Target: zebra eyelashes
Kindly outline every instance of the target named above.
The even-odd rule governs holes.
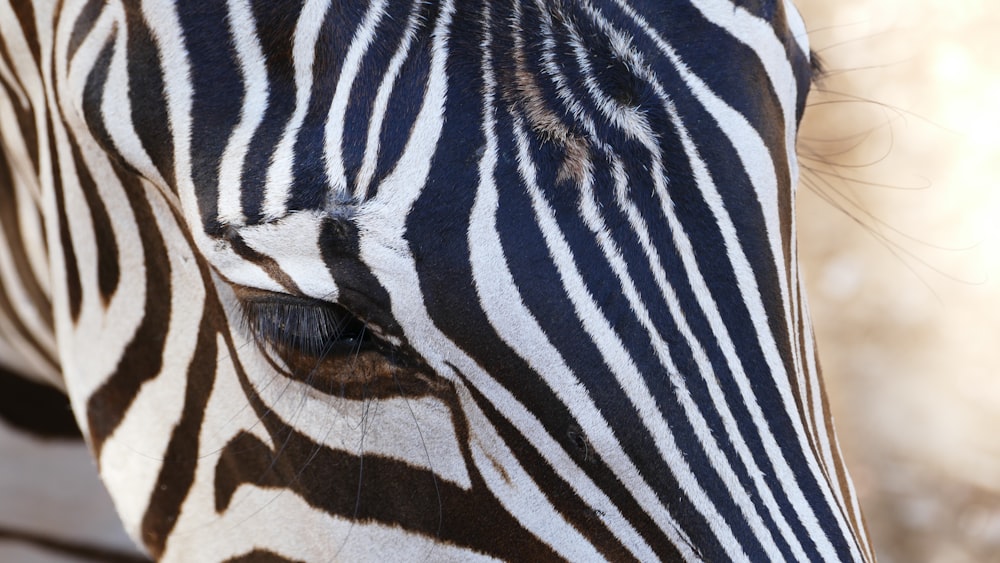
[[[305,362],[310,362],[312,367],[324,359],[349,356],[375,348],[374,341],[364,322],[339,305],[316,300],[280,294],[268,294],[241,299],[244,326],[258,342],[277,354],[292,368]]]
[[[398,348],[382,338],[362,320],[340,305],[312,299],[234,286],[242,311],[242,327],[256,342],[260,351],[273,368],[284,376],[309,386],[323,394],[357,400],[366,400],[379,397],[416,396],[425,394],[447,392],[448,387],[422,373],[400,356]]]

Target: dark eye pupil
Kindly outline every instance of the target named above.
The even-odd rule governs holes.
[[[358,351],[363,345],[371,342],[371,336],[364,322],[352,316],[343,316],[338,319],[337,325],[331,331],[317,333],[316,338],[321,339],[323,347],[329,347],[332,353]]]
[[[338,328],[340,333],[338,337],[339,340],[352,340],[350,341],[362,340],[368,333],[365,323],[354,317],[349,318],[344,320]]]

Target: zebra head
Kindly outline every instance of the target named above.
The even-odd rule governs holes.
[[[830,422],[797,271],[794,230],[795,134],[812,74],[804,26],[789,1],[466,0],[142,1],[65,0],[35,3],[41,74],[52,117],[47,133],[60,176],[47,210],[65,235],[54,256],[56,324],[65,383],[123,521],[154,557],[168,560],[475,560],[860,560],[873,558]]]

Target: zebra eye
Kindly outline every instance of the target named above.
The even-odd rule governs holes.
[[[280,294],[270,294],[242,299],[245,324],[250,333],[270,350],[278,354],[293,369],[304,364],[311,368],[324,359],[346,356],[375,348],[373,339],[364,322],[354,316],[346,309],[338,305],[322,301]]]

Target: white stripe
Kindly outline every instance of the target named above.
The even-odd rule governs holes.
[[[680,550],[686,548],[690,542],[641,476],[593,402],[525,305],[518,292],[507,264],[495,225],[496,195],[492,176],[496,161],[495,141],[490,140],[480,168],[483,173],[470,225],[469,242],[473,277],[482,308],[500,337],[527,362],[534,372],[541,375],[547,385],[570,411],[586,432],[598,455],[629,489],[632,494]],[[581,487],[578,483],[589,478],[574,464],[563,466],[553,464],[554,469],[601,518],[605,525],[631,552],[639,561],[656,560],[656,555],[615,506],[602,494],[596,496],[593,487]]]
[[[623,187],[619,192],[619,201],[630,208],[627,212],[650,260],[657,282],[664,294],[682,333],[690,343],[713,399],[713,403],[723,418],[730,438],[734,443],[769,511],[797,558],[804,558],[805,554],[781,513],[769,488],[762,480],[760,470],[746,446],[741,433],[718,385],[711,366],[701,346],[695,342],[695,338],[683,317],[673,291],[662,276],[659,257],[655,255],[655,249],[648,243],[645,225],[636,225],[636,221],[642,222],[641,216],[628,201]],[[746,140],[747,144],[738,143],[734,144],[751,179],[764,187],[757,186],[756,192],[772,193],[777,198],[777,183],[772,162],[763,141],[742,116],[724,104],[696,77],[680,62],[674,50],[641,21],[647,32],[651,34],[685,79],[690,89],[713,116],[730,139]],[[781,257],[780,229],[772,224],[770,233],[776,257]],[[763,198],[762,207],[765,211],[765,217],[777,221],[777,205],[767,205],[768,198]],[[658,340],[655,330],[651,325],[648,330],[654,340]],[[603,28],[609,25],[607,21],[595,14]],[[787,271],[782,260],[778,272]],[[736,357],[731,357],[729,363],[739,365]],[[783,283],[785,276],[778,276]],[[770,431],[766,428],[761,428],[765,433]]]
[[[354,400],[319,392],[310,386],[267,369],[246,372],[250,382],[269,409],[268,416],[296,430],[320,445],[360,457],[372,455],[395,459],[414,467],[431,471],[439,478],[468,491],[472,484],[465,465],[450,408],[435,397],[408,397]]]
[[[766,230],[772,253],[775,258],[787,327],[793,327],[788,281],[784,273],[788,272],[788,266],[785,262],[779,211],[779,193],[775,166],[765,142],[744,116],[728,105],[707,86],[683,61],[671,45],[653,28],[626,5],[617,0],[620,6],[648,35],[676,69],[690,91],[715,120],[727,138],[731,139],[741,163],[752,183],[764,217]],[[646,70],[651,75],[652,71]]]
[[[770,23],[753,15],[743,8],[735,6],[729,0],[694,0],[693,3],[709,21],[723,28],[735,38],[755,52],[773,86],[782,110],[785,126],[785,147],[791,178],[792,194],[797,183],[798,173],[798,164],[796,152],[796,135],[797,131],[796,108],[796,101],[798,97],[798,83],[788,59],[785,47],[775,34]],[[797,314],[797,304],[793,301],[793,316]],[[798,333],[792,335],[797,341]],[[795,329],[797,325],[789,325]],[[795,292],[795,286],[790,289]],[[790,202],[794,204],[794,197]],[[798,366],[800,360],[796,358]]]
[[[24,88],[23,92],[18,89],[15,82],[9,82],[14,89],[23,108],[25,98],[35,110],[36,128],[40,135],[46,130],[45,112],[41,110],[46,107],[45,88],[42,75],[34,60],[27,40],[20,25],[20,21],[9,2],[0,2],[0,37],[6,46],[6,52],[10,58],[13,68],[13,73],[18,77],[20,85]]]
[[[368,127],[366,144],[363,161],[359,170],[354,195],[355,200],[362,201],[367,197],[368,190],[376,170],[379,148],[380,135],[388,108],[389,99],[395,85],[399,72],[409,53],[416,34],[416,27],[419,21],[420,9],[423,5],[419,2],[414,2],[412,7],[404,34],[404,38],[392,59],[379,87],[373,106],[372,116]]]
[[[798,414],[788,386],[781,384],[781,376],[785,371],[769,328],[753,272],[738,242],[734,227],[723,205],[719,194],[671,102],[667,101],[667,111],[676,124],[689,161],[692,165],[696,181],[719,224],[731,262],[737,275],[737,282],[748,308],[757,333],[763,341],[762,347],[771,373],[776,375],[776,380],[791,421],[800,440],[800,446],[809,458],[810,449],[806,443],[801,418]],[[693,251],[673,213],[666,187],[662,183],[657,188],[687,271],[692,278],[695,294],[706,313],[729,361],[734,362],[734,375],[762,437],[769,456],[776,464],[778,475],[785,487],[784,491],[807,527],[818,529],[818,522],[810,504],[798,486],[795,478],[770,432],[732,347],[717,309],[710,301],[710,294],[693,259]],[[829,557],[835,558],[833,549],[825,535],[817,532],[819,548]],[[660,99],[670,100],[654,76],[648,76]],[[809,466],[818,484],[824,482],[817,463],[810,463]],[[654,137],[643,141],[652,152],[658,151]],[[829,505],[835,503],[828,488],[823,488]],[[598,107],[614,107],[609,103],[597,103]],[[657,172],[654,177],[660,182],[663,173]],[[662,160],[658,157],[653,160],[657,168]],[[591,87],[592,94],[601,95],[595,87]],[[626,119],[618,118],[618,123],[626,123]],[[646,127],[640,127],[632,131],[644,131]]]
[[[776,475],[783,484],[783,491],[808,529],[820,530],[811,505],[799,486],[792,470],[777,444],[734,347],[721,314],[711,297],[711,293],[694,257],[693,248],[672,208],[670,197],[662,180],[662,170],[656,172],[658,194],[690,281],[696,297],[716,335],[721,349],[730,363],[736,383],[761,437],[763,445],[776,470]],[[786,383],[788,376],[771,332],[753,271],[740,245],[735,229],[704,163],[697,154],[697,150],[683,126],[675,109],[670,107],[671,118],[676,124],[689,161],[694,171],[696,184],[712,211],[724,240],[728,257],[736,277],[737,284],[759,339],[764,358],[775,382],[803,451],[810,457],[801,420],[789,387]],[[824,534],[815,533],[813,537],[824,556],[836,560],[835,552]],[[817,463],[810,463],[809,468],[818,482],[822,483]],[[654,141],[650,138],[648,146],[655,151]]]
[[[370,521],[360,521],[330,514],[312,505],[290,490],[276,490],[243,484],[237,491],[232,505],[221,515],[210,508],[203,514],[204,524],[186,534],[173,533],[161,559],[162,563],[187,563],[193,561],[222,561],[244,555],[254,549],[266,550],[293,561],[331,562],[336,561],[356,562],[361,561],[459,563],[487,563],[498,561],[473,550],[447,544],[430,537],[406,531],[396,526]],[[182,512],[182,518],[193,512],[190,497]],[[272,519],[271,514],[286,514],[295,516],[284,521]],[[302,541],[304,530],[308,530],[310,542]]]
[[[789,273],[797,275],[795,232],[794,228],[795,190],[798,180],[798,162],[796,152],[796,138],[797,130],[796,107],[798,84],[788,59],[785,47],[775,34],[770,23],[754,16],[743,8],[736,6],[728,0],[694,0],[693,4],[708,20],[724,29],[736,39],[754,51],[764,68],[777,96],[784,117],[786,162],[789,168],[791,188],[789,205],[792,212],[791,263]],[[790,318],[798,318],[798,306],[797,285],[781,280],[783,296],[791,306]],[[802,361],[798,346],[792,346],[792,352],[796,370],[802,371]],[[793,343],[800,340],[800,328],[797,322],[788,324]],[[789,301],[789,290],[793,295]]]
[[[750,492],[739,486],[739,478],[730,465],[730,461],[720,448],[697,404],[690,396],[685,381],[670,356],[668,343],[664,341],[654,325],[630,276],[620,253],[609,236],[607,228],[602,219],[591,186],[585,185],[582,199],[585,209],[583,215],[588,225],[595,233],[607,260],[621,282],[623,293],[640,323],[650,337],[655,351],[674,388],[680,391],[677,396],[712,466],[728,489],[730,498],[741,510],[770,559],[777,560],[783,557],[752,502]],[[807,556],[783,519],[774,497],[742,436],[705,352],[689,327],[672,289],[662,280],[661,290],[667,295],[668,306],[681,334],[690,344],[690,348],[717,411],[722,419],[728,439],[740,457],[758,493],[784,536],[790,538],[790,545],[795,559],[804,560]],[[643,231],[640,237],[648,245],[648,236],[641,218],[632,203],[627,200],[627,178],[623,170],[619,169],[615,175],[617,196],[635,232]],[[662,272],[656,271],[653,275],[660,283]],[[649,253],[653,248],[643,248]],[[656,265],[660,270],[658,255]]]
[[[518,146],[517,159],[521,176],[531,198],[537,224],[541,230],[551,257],[558,271],[564,288],[584,329],[601,354],[602,358],[637,411],[663,459],[672,461],[671,467],[679,485],[693,505],[703,516],[730,557],[734,559],[746,559],[745,554],[728,525],[700,484],[673,438],[673,433],[660,414],[659,409],[646,383],[622,342],[596,304],[575,264],[569,245],[560,231],[552,210],[545,201],[535,178],[534,165],[531,161],[523,125],[518,121],[514,127]],[[683,394],[684,390],[678,390],[678,396]]]
[[[692,4],[711,22],[723,28],[737,40],[743,43],[756,53],[774,87],[784,115],[786,135],[786,147],[789,163],[796,163],[795,149],[797,82],[792,69],[788,62],[786,51],[769,23],[752,15],[742,7],[736,6],[729,0],[692,0]]]
[[[308,110],[313,84],[313,68],[318,39],[325,21],[325,16],[330,4],[330,0],[308,0],[302,10],[295,31],[293,51],[296,94],[295,110],[273,155],[266,182],[262,213],[265,221],[280,217],[287,213],[286,204],[293,179],[294,149],[298,133]]]
[[[827,434],[825,422],[830,413],[825,412],[822,399],[822,383],[820,379],[819,368],[815,352],[812,330],[806,328],[804,332],[806,351],[806,373],[802,375],[809,378],[805,384],[809,387],[800,387],[803,399],[803,407],[805,418],[813,420],[812,426],[815,433],[818,448],[831,483],[831,487],[841,507],[845,507],[837,479],[836,468],[832,451],[831,436]],[[806,393],[812,397],[812,412],[807,411],[809,405],[805,404]],[[805,303],[803,303],[803,314],[809,314]],[[806,316],[804,326],[811,327]]]
[[[792,182],[796,181],[795,128],[794,100],[797,94],[796,83],[782,46],[767,23],[730,4],[713,0],[695,0],[696,4],[710,20],[724,28],[756,51],[768,73],[785,113],[787,161],[792,165]],[[766,312],[759,298],[760,292],[745,255],[738,242],[734,226],[706,169],[702,163],[695,171],[698,182],[720,226],[735,271],[747,273],[736,278],[754,324],[771,373],[776,375],[785,373],[776,344],[768,326]],[[800,493],[789,497],[807,527],[818,530],[818,523],[809,503],[795,483],[794,474],[778,472],[788,492],[797,489]],[[799,438],[800,448],[810,457],[804,429],[789,387],[776,378],[785,408]],[[837,556],[827,537],[817,531],[813,536],[818,537],[817,546],[828,560],[836,560]],[[796,322],[789,324],[797,370],[801,370],[798,341],[799,327]],[[810,463],[809,468],[816,482],[822,484],[824,480],[817,463]],[[830,507],[836,504],[829,487],[821,487]],[[776,445],[765,442],[771,458],[781,454]],[[843,531],[851,530],[841,513],[834,511]],[[756,420],[760,407],[753,401],[747,401]],[[742,394],[749,399],[749,383],[740,381]],[[791,298],[793,319],[797,314],[797,294]],[[691,143],[685,131],[683,138],[686,146]],[[662,94],[662,87],[657,87],[658,93]],[[664,198],[666,208],[670,199]],[[772,437],[768,431],[763,436]]]
[[[469,378],[473,386],[492,404],[503,404],[508,418],[555,468],[575,467],[561,446],[548,435],[537,419],[521,405],[501,386],[438,330],[428,315],[420,289],[415,264],[404,237],[406,214],[426,184],[431,157],[440,138],[446,81],[444,63],[446,58],[445,43],[454,5],[447,1],[442,8],[431,48],[431,68],[424,101],[408,144],[394,171],[382,184],[376,198],[365,203],[358,213],[361,257],[393,298],[393,313],[408,335],[419,335],[410,342],[436,372],[446,377],[456,369]],[[526,518],[525,510],[533,510],[537,514],[532,520],[544,528],[530,530],[541,537],[561,538],[552,548],[569,560],[591,560],[596,558],[578,550],[590,547],[560,515],[529,479],[519,478],[517,495],[522,498],[501,498],[512,492],[501,482],[490,478],[491,491],[509,511]],[[495,459],[509,475],[525,473],[511,453],[502,447],[502,442],[469,395],[462,381],[451,376],[458,389],[462,409],[469,418],[472,442],[485,441],[484,450],[497,453]],[[602,495],[584,475],[572,482],[593,491],[592,495]],[[481,474],[492,471],[492,462],[477,455],[477,466]],[[547,516],[539,521],[537,515]]]
[[[191,174],[192,170],[191,156],[192,106],[193,89],[190,78],[191,72],[183,31],[174,5],[153,0],[142,0],[142,13],[160,53],[169,53],[170,57],[160,56],[169,125],[172,135],[171,144],[174,148],[175,177],[183,213],[187,218],[188,224],[198,226],[191,229],[196,240],[206,238],[200,226],[201,220]],[[203,248],[213,246],[198,244]]]
[[[112,49],[112,53],[106,81],[103,88],[102,106],[99,108],[101,120],[115,148],[125,161],[135,168],[145,177],[160,186],[166,186],[166,183],[144,148],[143,144],[133,126],[130,93],[130,78],[127,67],[128,61],[126,28],[123,24],[125,16],[120,3],[106,7],[107,12],[119,22]]]
[[[635,206],[628,200],[623,171],[617,157],[610,155],[615,170],[617,198],[641,244],[650,264],[650,268],[677,325],[692,351],[718,411],[738,452],[742,455],[751,476],[771,513],[777,516],[778,526],[787,531],[787,525],[782,521],[773,496],[762,479],[762,475],[745,444],[704,351],[691,332],[674,292],[667,281],[657,252],[652,244],[644,221]],[[668,346],[659,336],[641,305],[641,301],[631,284],[623,264],[618,264],[616,270],[633,310],[643,323],[653,340],[654,348],[667,372],[673,374],[672,384],[683,392],[678,394],[689,418],[693,417],[703,446],[716,444],[710,433],[706,433],[707,427],[697,407],[687,394],[683,379],[676,377],[677,371],[669,357]],[[711,452],[706,451],[716,470],[727,484],[739,483],[728,467],[728,459],[714,446]],[[559,86],[559,93],[565,103],[578,106],[565,89],[565,80],[551,58],[551,43],[547,41],[546,63]],[[757,529],[757,535],[763,538],[771,537],[758,517],[751,517],[751,525]],[[731,494],[747,516],[752,515],[753,511],[742,494]],[[598,137],[595,124],[578,112],[577,118],[581,120],[593,139]],[[621,262],[616,250],[605,246],[605,254],[612,263]],[[583,217],[593,220],[596,216],[596,209],[581,209]],[[774,543],[765,543],[765,547],[775,556],[778,552]],[[792,551],[801,554],[801,547],[793,538]],[[591,222],[591,229],[600,234],[604,228]],[[584,204],[593,203],[586,194],[582,200]]]
[[[107,439],[101,452],[100,465],[102,476],[108,484],[118,510],[129,533],[138,541],[142,538],[140,527],[164,462],[164,455],[186,403],[185,395],[188,371],[196,349],[206,296],[204,283],[193,249],[182,243],[167,246],[170,270],[170,318],[162,353],[163,366],[157,376],[142,385],[120,424]],[[159,230],[166,241],[184,241],[185,237],[169,205],[154,190],[146,189],[146,196],[157,222],[147,227]],[[75,404],[77,412],[86,412],[85,405]],[[176,378],[180,373],[183,383]]]
[[[387,4],[387,0],[373,0],[342,61],[341,73],[337,83],[327,120],[325,135],[325,155],[328,179],[331,184],[334,200],[345,199],[350,194],[343,159],[343,150],[342,146],[347,107],[354,82],[360,69],[363,56],[374,40],[376,28],[384,15]]]
[[[85,79],[116,22],[113,11],[105,11],[98,19],[91,34],[79,45],[72,67],[67,68],[66,53],[67,40],[61,41],[55,53],[56,80],[64,88],[57,97],[60,109],[50,108],[53,113],[60,111],[67,117],[66,128],[54,127],[56,153],[51,155],[59,164],[71,243],[76,253],[82,292],[81,311],[75,325],[70,322],[65,266],[61,261],[61,252],[54,252],[52,276],[54,280],[53,303],[61,364],[68,393],[78,412],[85,412],[85,401],[115,368],[124,346],[133,336],[145,313],[136,303],[142,303],[145,295],[145,261],[142,246],[135,233],[139,232],[130,204],[106,152],[95,143],[79,109],[70,105],[82,99]],[[72,156],[71,143],[79,147],[83,164],[94,180],[96,193],[112,218],[111,226],[118,246],[117,260],[121,276],[115,294],[105,308],[97,286],[97,247],[89,213],[71,213],[75,209],[86,209],[87,203],[78,180],[80,173]],[[73,21],[64,19],[56,37],[69,38]],[[49,217],[56,216],[54,196],[50,190],[44,214]],[[48,248],[57,249],[63,247],[57,229],[53,229]],[[86,433],[86,417],[80,417],[78,421]],[[103,350],[103,354],[93,354],[94,349]],[[107,323],[106,318],[114,318],[115,322]]]
[[[16,97],[18,106],[22,109],[29,109],[29,101],[24,91],[19,84],[10,68],[7,65],[4,59],[0,57],[0,80],[9,90],[13,92]],[[0,33],[0,41],[6,36]]]
[[[561,445],[548,434],[537,418],[484,370],[460,350],[434,325],[424,305],[412,256],[401,254],[397,249],[405,246],[405,241],[400,237],[393,244],[373,238],[361,238],[361,255],[393,298],[393,315],[400,320],[407,335],[414,336],[410,341],[417,353],[427,360],[433,371],[450,380],[456,385],[462,411],[466,415],[470,430],[469,443],[491,454],[487,457],[480,453],[474,456],[477,469],[490,487],[490,491],[513,516],[529,526],[530,532],[551,542],[550,546],[563,558],[573,561],[588,561],[598,559],[589,543],[567,522],[531,480],[482,413],[460,379],[453,375],[456,369],[468,378],[471,384],[490,404],[503,405],[504,415],[555,470],[575,486],[581,498],[590,505],[612,507],[611,503],[568,456]],[[494,462],[517,481],[512,486],[497,476]],[[396,216],[391,214],[384,217],[383,221]]]
[[[45,230],[44,219],[39,212],[42,196],[37,176],[32,174],[28,179],[23,176],[14,181],[14,187],[17,193],[18,207],[18,218],[25,254],[38,289],[47,297],[51,299],[51,282],[49,269],[48,256],[45,245]],[[30,168],[30,159],[21,161],[25,167]]]
[[[242,187],[242,175],[248,150],[254,134],[262,121],[268,105],[268,85],[265,61],[257,35],[256,23],[248,0],[228,0],[228,19],[245,90],[241,105],[240,121],[232,133],[220,162],[218,184],[218,219],[221,223],[242,226],[246,221],[241,202]]]
[[[487,87],[483,110],[486,145],[480,164],[480,183],[469,226],[470,259],[474,281],[481,306],[500,337],[515,350],[545,381],[586,431],[598,454],[624,483],[634,483],[632,493],[686,557],[693,558],[693,552],[687,551],[690,541],[641,477],[586,391],[577,384],[577,380],[521,299],[506,261],[496,227],[497,196],[495,182],[495,171],[498,155],[495,121],[493,117],[495,82],[487,44],[484,48],[484,77]],[[597,513],[608,528],[639,561],[656,560],[656,555],[615,506],[602,494],[595,499],[592,491],[583,490],[575,484],[589,479],[574,464],[556,470]]]
[[[14,260],[13,246],[7,239],[4,231],[0,228],[0,282],[16,317],[20,320],[27,331],[35,340],[41,349],[54,357],[57,349],[54,336],[42,317],[41,311],[35,306],[44,304],[36,303],[31,297],[22,281],[21,275]]]
[[[187,58],[183,32],[174,5],[153,0],[143,0],[142,7],[144,16],[161,53],[170,53],[171,57],[163,57],[163,76],[175,161],[175,175],[179,197],[178,206],[182,211],[191,234],[201,254],[229,281],[252,287],[274,291],[284,290],[261,267],[238,256],[227,242],[209,237],[204,230],[192,176],[191,151],[191,114],[193,90],[190,80],[190,64]],[[164,192],[166,198],[172,195],[168,192]]]
[[[850,511],[857,526],[851,526],[858,539],[859,547],[864,553],[865,559],[872,561],[876,559],[864,525],[864,520],[854,484],[841,451],[836,433],[827,435],[824,422],[829,418],[831,426],[835,427],[833,414],[825,410],[822,400],[822,381],[816,351],[812,326],[808,302],[804,300],[802,304],[802,310],[808,372],[813,391],[816,426],[820,429],[825,463],[833,477],[831,485],[840,506],[845,512]],[[842,493],[839,481],[836,480],[838,463],[843,469],[843,477],[847,485],[848,493],[846,499]],[[804,294],[804,285],[800,277],[800,292]]]
[[[219,515],[215,508],[216,474],[219,458],[227,445],[242,432],[257,438],[272,451],[278,449],[275,441],[251,404],[237,369],[242,369],[244,374],[257,377],[262,383],[270,376],[276,386],[288,381],[275,376],[274,366],[249,334],[242,330],[242,311],[230,285],[213,275],[212,284],[225,309],[232,348],[227,344],[226,336],[220,333],[216,338],[217,354],[215,379],[206,404],[198,438],[198,462],[193,481],[167,545],[168,552],[181,543],[202,547],[204,539],[199,535],[209,530],[208,539],[221,539],[232,544],[238,544],[239,529],[214,530],[213,526],[219,521]],[[246,509],[244,498],[236,494],[231,501],[227,511],[238,513]],[[284,494],[289,491],[282,490],[274,494]],[[257,387],[267,389],[266,383]],[[279,521],[268,519],[273,525]],[[251,512],[261,508],[252,507]],[[271,512],[263,511],[265,516]]]
[[[22,276],[29,274],[33,276],[39,290],[46,296],[51,296],[50,277],[48,269],[48,257],[44,250],[44,232],[39,220],[37,207],[41,196],[37,177],[31,167],[25,139],[15,127],[2,132],[2,149],[13,176],[13,185],[7,187],[14,191],[17,205],[18,228],[24,242],[17,251],[23,251],[30,268],[30,272],[18,272],[15,264],[12,244],[0,229],[0,276],[14,312],[44,351],[56,357],[56,342],[51,330],[45,324],[35,302],[28,297],[27,289],[22,282]],[[10,98],[0,94],[0,123],[16,123],[16,117]],[[44,374],[51,383],[59,385],[59,377],[45,361],[38,364],[39,374]],[[33,351],[27,352],[35,358]]]
[[[792,0],[783,0],[788,25],[793,37],[797,43],[800,49],[807,57],[811,55],[808,32],[804,21],[799,11],[794,5]]]
[[[255,251],[274,260],[285,274],[289,276],[303,294],[320,300],[335,301],[339,294],[337,285],[323,256],[319,243],[321,231],[326,216],[324,212],[300,211],[288,215],[274,222],[240,228],[240,237]]]
[[[477,468],[490,491],[518,523],[552,548],[562,559],[575,562],[600,561],[605,559],[580,531],[567,522],[523,467],[476,404],[470,399],[468,391],[463,388],[460,396],[470,427],[470,449]]]

